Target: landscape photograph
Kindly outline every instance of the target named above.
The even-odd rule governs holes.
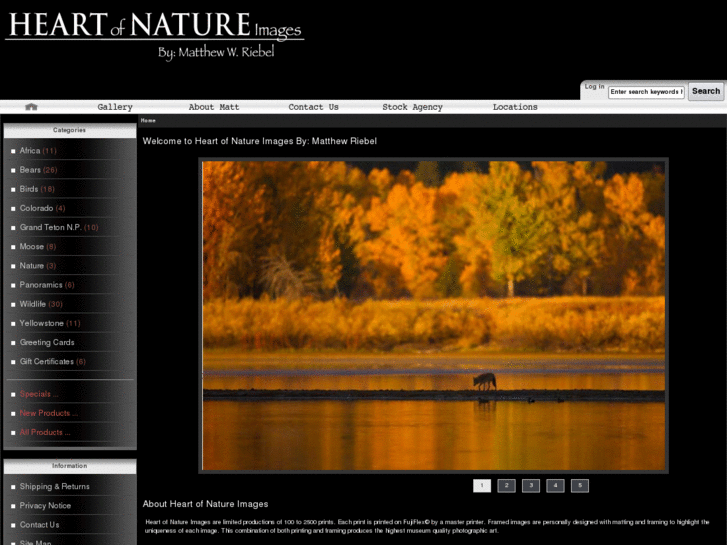
[[[589,161],[550,160],[330,161],[204,161],[202,165],[202,368],[201,469],[207,471],[532,471],[666,471],[667,160],[596,159]]]

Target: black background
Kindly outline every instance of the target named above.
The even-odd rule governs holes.
[[[703,81],[724,79],[722,30],[710,32],[710,17],[700,17],[699,25],[688,26],[689,14],[679,14],[679,35],[672,34],[674,22],[669,12],[645,12],[643,18],[618,10],[565,12],[546,5],[541,7],[482,4],[459,8],[442,7],[395,10],[392,6],[371,4],[330,8],[307,5],[247,4],[233,6],[208,1],[202,6],[164,10],[168,17],[174,11],[235,13],[248,11],[250,23],[273,27],[299,27],[304,41],[277,44],[274,59],[186,58],[168,62],[159,57],[158,48],[201,47],[205,42],[183,41],[179,38],[162,40],[51,41],[37,40],[10,40],[10,15],[4,12],[0,28],[3,74],[7,79],[0,92],[0,99],[32,100],[48,98],[179,99],[205,98],[226,99],[387,99],[404,97],[422,99],[579,99],[579,83],[587,79],[699,79]],[[131,12],[143,18],[150,6],[132,4],[63,11],[64,21],[73,21],[71,11],[109,13],[104,38],[110,37],[110,28],[124,18],[128,39]],[[209,48],[252,44],[248,42],[225,40],[206,42]],[[45,12],[49,31],[59,11],[39,7],[31,12]],[[15,8],[20,13],[32,10]]]
[[[668,474],[495,473],[413,474],[199,474],[198,293],[198,157],[230,157],[230,149],[168,150],[139,146],[139,413],[138,486],[139,532],[147,518],[386,519],[398,518],[663,519],[711,519],[711,527],[654,529],[599,527],[590,531],[550,527],[532,535],[571,541],[592,536],[618,537],[628,543],[642,537],[725,537],[725,392],[724,339],[725,129],[672,128],[660,125],[644,129],[607,128],[448,130],[379,129],[366,131],[380,138],[375,155],[382,158],[479,157],[669,157],[668,265],[669,269],[669,333]],[[580,82],[590,78],[717,79],[721,65],[702,57],[680,66],[670,57],[624,39],[604,21],[583,16],[578,22],[547,22],[532,14],[414,12],[401,17],[377,10],[338,15],[303,10],[276,15],[255,12],[272,24],[304,27],[307,42],[283,44],[278,57],[233,64],[228,60],[188,59],[167,63],[156,57],[157,43],[2,42],[3,74],[11,74],[13,84],[0,88],[1,99],[38,100],[48,98],[310,99],[409,98],[578,99]],[[472,478],[517,478],[553,478],[590,478],[591,494],[472,494]],[[218,510],[143,510],[142,501],[189,500],[268,501],[268,508],[227,514]],[[193,129],[152,130],[141,127],[138,134],[165,137],[195,136]],[[250,130],[256,136],[305,137],[313,130]],[[320,158],[352,157],[353,150],[317,149]],[[524,537],[530,531],[506,528],[511,537]],[[93,457],[126,457],[134,454],[110,452]],[[82,458],[88,454],[70,452],[67,457]],[[332,130],[316,136],[339,136]]]

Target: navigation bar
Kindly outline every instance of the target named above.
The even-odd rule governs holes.
[[[725,89],[721,83],[699,89],[705,89],[699,100],[687,99],[688,86],[661,86],[655,87],[613,86],[592,92],[601,94],[602,101],[592,98],[568,101],[524,100],[448,100],[436,101],[403,99],[395,100],[332,100],[256,101],[214,100],[172,101],[128,100],[115,99],[99,101],[0,101],[0,114],[103,114],[107,115],[218,114],[227,115],[234,114],[255,115],[259,114],[318,115],[356,114],[433,115],[460,114],[541,114],[628,113],[695,113],[718,110],[727,111],[727,105],[723,99],[724,93],[706,94],[711,89]],[[625,92],[611,96],[606,93],[617,89]],[[646,89],[646,93],[636,92]]]

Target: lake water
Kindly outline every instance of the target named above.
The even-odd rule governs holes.
[[[550,402],[496,401],[387,401],[373,400],[249,401],[219,400],[203,402],[203,470],[291,471],[308,470],[354,471],[370,470],[665,470],[665,403]],[[418,357],[313,358],[308,364],[300,357],[263,356],[250,358],[238,369],[224,357],[219,361],[205,356],[204,389],[472,389],[472,377],[482,371],[495,371],[499,389],[665,389],[664,358],[602,358],[544,357],[483,358],[443,356],[422,359]]]

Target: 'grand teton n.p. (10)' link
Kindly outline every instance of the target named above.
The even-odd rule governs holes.
[[[302,33],[300,27],[285,26],[285,27],[259,25],[251,22],[249,13],[158,13],[131,14],[112,22],[108,13],[90,13],[53,14],[45,13],[10,13],[10,37],[160,37],[177,38],[189,36],[204,37],[271,37],[282,41],[288,38],[300,37]]]

